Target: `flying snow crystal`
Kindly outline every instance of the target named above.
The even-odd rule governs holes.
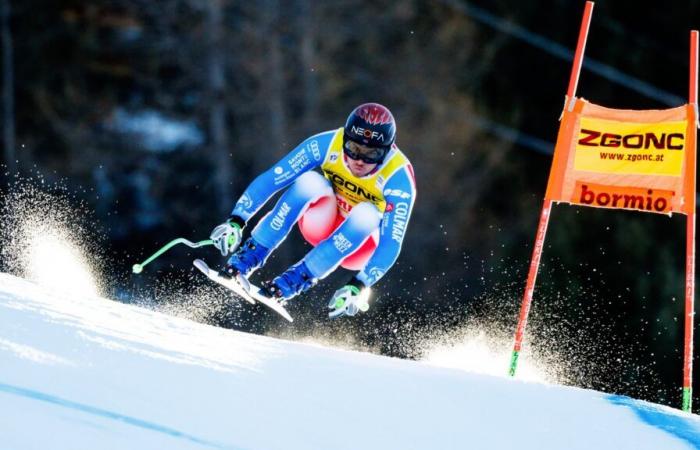
[[[461,332],[456,336],[441,339],[438,343],[427,343],[422,360],[426,363],[435,366],[451,368],[477,373],[503,377],[507,376],[512,350],[512,339],[492,334],[488,330],[471,328]],[[550,362],[544,363],[540,362],[537,357],[526,351],[519,360],[517,372],[517,379],[545,383],[557,383],[556,376],[550,369]]]
[[[51,194],[35,186],[37,182],[19,181],[9,188],[9,192],[3,196],[0,238],[3,270],[13,272],[54,291],[68,294],[94,296],[100,293],[100,284],[97,275],[100,265],[88,249],[93,241],[89,239],[83,223],[87,214],[82,206],[72,206],[68,198],[59,194]]]
[[[76,244],[71,242],[59,228],[46,225],[31,224],[28,228],[27,237],[29,238],[25,257],[25,276],[40,285],[50,289],[77,295],[95,296],[99,294],[96,280],[85,257]]]

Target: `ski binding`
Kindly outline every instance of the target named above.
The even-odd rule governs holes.
[[[250,283],[246,278],[241,276],[230,279],[220,276],[218,272],[211,269],[202,259],[197,259],[192,262],[197,269],[213,281],[227,288],[243,299],[252,304],[259,302],[271,309],[290,322],[294,320],[284,307],[275,299],[265,296],[260,292],[260,288]]]

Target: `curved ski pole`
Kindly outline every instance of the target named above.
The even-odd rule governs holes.
[[[213,245],[213,241],[210,239],[204,240],[197,242],[192,242],[187,239],[183,238],[178,238],[171,241],[165,245],[156,252],[142,263],[140,264],[134,264],[132,268],[133,273],[137,274],[141,273],[144,267],[151,262],[176,245],[180,244],[184,244],[191,248],[197,248],[209,245]]]

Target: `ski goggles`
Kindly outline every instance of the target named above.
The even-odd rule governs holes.
[[[378,164],[383,161],[388,151],[389,147],[370,147],[358,143],[346,138],[343,146],[344,154],[354,160],[361,160],[368,164]]]

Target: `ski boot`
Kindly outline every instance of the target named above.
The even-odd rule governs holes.
[[[271,281],[267,281],[262,284],[261,289],[262,293],[268,297],[276,299],[283,305],[290,299],[314,286],[318,281],[309,270],[303,261],[292,266],[286,271]]]
[[[243,243],[229,259],[227,263],[219,273],[222,276],[229,279],[240,276],[247,278],[254,271],[260,268],[265,262],[270,252],[268,248],[261,245],[251,237]]]

